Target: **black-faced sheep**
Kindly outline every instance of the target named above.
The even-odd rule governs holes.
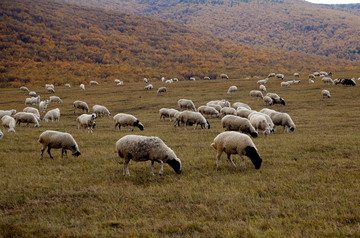
[[[244,155],[250,158],[256,169],[260,169],[262,161],[261,157],[259,155],[255,145],[249,136],[245,134],[238,132],[231,131],[227,131],[221,133],[215,137],[214,142],[210,145],[217,151],[216,160],[216,166],[218,167],[222,152],[224,152],[227,154],[227,158],[231,164],[235,167],[237,167],[231,158],[231,154],[239,154],[241,158],[241,165],[244,169],[245,166]]]
[[[43,121],[48,122],[50,119],[53,123],[55,121],[59,121],[60,117],[60,109],[58,108],[54,108],[56,109],[53,109],[47,112],[43,118]]]
[[[322,90],[322,97],[325,98],[325,97],[330,98],[331,97],[330,92],[329,90],[324,90],[326,89]]]
[[[285,106],[285,100],[275,93],[267,93],[266,96],[270,97],[272,100],[272,105],[275,104],[281,104]]]
[[[141,131],[144,130],[144,127],[142,123],[134,116],[130,114],[122,113],[117,113],[113,118],[115,122],[115,124],[114,131],[118,127],[120,131],[121,130],[121,126],[125,127],[127,126],[131,126],[133,127],[132,130],[133,131],[135,127],[138,127]]]
[[[77,108],[82,110],[87,113],[89,113],[89,108],[87,103],[82,101],[77,100],[73,102],[74,109],[74,113],[75,113]]]
[[[15,130],[16,122],[14,118],[8,115],[4,115],[1,119],[3,128],[4,128],[4,130],[8,129],[8,132],[15,132]]]
[[[160,138],[156,137],[150,137],[135,135],[128,135],[119,139],[116,143],[116,150],[119,156],[125,159],[124,168],[124,175],[130,175],[128,167],[128,163],[132,160],[137,162],[151,160],[151,174],[154,175],[154,162],[157,162],[161,164],[161,167],[159,173],[161,176],[163,173],[163,164],[164,162],[170,165],[178,175],[181,173],[181,161],[176,155],[173,150],[168,147]]]
[[[347,86],[356,86],[356,82],[355,82],[354,78],[350,79],[340,79],[334,80],[335,84],[341,84]]]
[[[181,110],[185,109],[189,110],[196,111],[195,105],[194,104],[191,100],[187,99],[179,99],[178,101],[178,105],[180,109]]]
[[[79,150],[79,148],[76,142],[73,137],[69,133],[65,133],[57,131],[49,130],[47,130],[41,134],[38,141],[43,145],[43,147],[41,151],[41,159],[43,159],[43,153],[47,146],[48,150],[47,151],[51,159],[53,159],[53,156],[52,156],[50,151],[52,148],[57,149],[62,149],[61,158],[63,158],[63,153],[67,158],[67,150],[71,151],[73,156],[78,156],[81,154]]]
[[[198,124],[199,125],[204,129],[210,129],[210,125],[209,123],[201,113],[197,112],[188,111],[184,111],[179,114],[178,126],[180,126],[180,123],[185,126],[185,129],[187,129],[187,126],[191,126],[195,124],[194,129],[197,129]]]
[[[265,117],[265,116],[254,113],[251,117],[251,114],[250,114],[248,119],[249,119],[254,128],[258,131],[259,129],[263,131],[264,135],[266,136],[270,135],[271,131],[271,129],[268,122]]]
[[[94,105],[93,108],[92,107],[94,114],[95,112],[97,116],[102,116],[107,115],[109,118],[111,115],[111,114],[108,109],[104,106],[100,105]]]
[[[71,88],[71,85],[68,83],[66,83],[65,86],[67,88]]]
[[[289,114],[285,113],[277,112],[273,113],[272,113],[269,115],[273,122],[276,126],[283,126],[283,128],[284,133],[286,128],[288,133],[290,128],[291,133],[292,132],[294,132],[296,128],[295,124],[294,123]]]
[[[223,129],[224,127],[226,131],[240,131],[240,132],[249,134],[253,137],[256,138],[258,135],[258,133],[247,118],[243,118],[236,116],[232,115],[228,115],[224,117],[223,117],[221,121]]]
[[[16,125],[20,126],[21,123],[27,123],[27,127],[29,124],[29,123],[33,123],[35,127],[39,127],[39,125],[38,121],[36,117],[33,113],[21,112],[19,112],[15,114],[14,117],[16,121]]]
[[[81,131],[86,130],[87,130],[88,134],[89,132],[92,133],[93,131],[93,129],[95,125],[95,120],[97,117],[98,116],[94,113],[90,114],[83,114],[79,116],[76,120],[78,125],[78,129],[82,128],[81,129]]]
[[[149,84],[145,86],[144,89],[147,90],[152,90],[153,89],[153,85],[151,84]]]
[[[220,114],[214,107],[208,106],[201,106],[198,108],[198,112],[199,112],[205,116],[210,116],[211,119],[213,117],[211,116],[219,117],[220,115]]]

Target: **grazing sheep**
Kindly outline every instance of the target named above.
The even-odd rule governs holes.
[[[146,78],[143,79],[144,83],[148,83],[148,79]]]
[[[259,88],[260,91],[264,93],[268,92],[267,91],[266,87],[264,86],[266,85],[260,85]]]
[[[355,78],[351,78],[353,79],[340,79],[334,80],[334,83],[337,84],[341,84],[347,86],[356,86]]]
[[[285,105],[285,100],[275,93],[267,93],[266,97],[267,96],[270,97],[272,100],[272,104],[280,104]]]
[[[276,78],[279,79],[283,80],[284,79],[284,75],[282,74],[276,74]]]
[[[160,138],[156,137],[151,137],[136,135],[126,135],[118,140],[116,143],[116,150],[119,156],[125,160],[124,167],[124,175],[130,176],[128,167],[128,163],[132,160],[137,162],[151,160],[151,175],[154,175],[154,162],[160,163],[161,167],[159,173],[161,176],[163,173],[163,162],[168,163],[174,170],[177,174],[181,174],[181,161],[176,155],[173,150],[168,147]]]
[[[206,76],[205,75],[204,80],[211,80],[210,77]]]
[[[214,104],[208,104],[205,106],[211,107],[215,109],[220,113],[220,112],[222,108],[220,105]]]
[[[116,85],[117,84],[121,82],[119,79],[115,79],[114,81]]]
[[[83,114],[79,116],[76,120],[78,125],[78,129],[82,128],[81,129],[81,131],[86,130],[87,130],[88,133],[92,133],[95,125],[95,120],[97,117],[98,116],[94,113],[90,114]]]
[[[21,112],[19,112],[15,114],[14,117],[16,121],[16,125],[20,126],[21,123],[27,123],[27,127],[29,124],[29,123],[33,123],[35,127],[39,127],[39,125],[38,121],[36,117],[33,113]]]
[[[218,118],[220,115],[220,114],[214,107],[208,106],[201,106],[198,108],[198,112],[199,112],[205,116],[205,115],[209,115],[211,119],[212,117],[213,116],[214,116]]]
[[[236,86],[230,86],[227,92],[227,94],[235,93],[238,89]]]
[[[294,132],[296,128],[295,124],[294,123],[289,114],[285,113],[278,112],[274,112],[269,115],[273,122],[276,126],[283,126],[284,131],[284,133],[286,128],[288,133],[289,133],[289,128],[291,132]]]
[[[61,156],[62,159],[64,153],[67,158],[67,150],[71,151],[73,156],[78,156],[82,153],[80,153],[78,145],[72,136],[68,133],[50,130],[47,130],[41,134],[38,141],[44,146],[41,150],[41,161],[43,158],[43,153],[47,146],[47,151],[51,159],[53,159],[53,156],[52,156],[50,151],[52,148],[57,149],[62,149]]]
[[[11,116],[15,114],[16,112],[16,110],[14,109],[10,109],[12,110],[0,110],[0,119],[4,116],[6,115]]]
[[[249,119],[254,128],[258,131],[259,129],[262,130],[264,135],[266,136],[270,135],[271,131],[269,124],[266,119],[265,116],[257,114],[255,114],[251,116],[249,114]]]
[[[322,89],[322,94],[323,98],[327,97],[328,98],[332,97],[331,96],[329,91],[324,89],[323,91]]]
[[[40,114],[38,109],[36,108],[31,107],[27,107],[23,109],[23,112],[27,112],[32,113],[37,117],[38,121],[40,121]]]
[[[216,100],[210,101],[205,105],[209,106],[211,104],[218,105],[223,108],[224,107],[230,107],[230,102],[224,99],[220,100]]]
[[[229,79],[228,75],[224,74],[220,74],[220,78],[223,79]]]
[[[81,90],[85,90],[85,85],[84,84],[80,84],[80,86],[79,86]]]
[[[152,90],[153,89],[153,85],[151,84],[149,84],[145,86],[144,89],[147,90]]]
[[[274,132],[275,130],[275,126],[270,116],[264,113],[259,112],[255,111],[251,113],[248,115],[248,119],[249,118],[255,115],[259,115],[264,116],[270,128],[270,133]]]
[[[246,108],[239,108],[238,110],[237,108],[235,115],[240,117],[247,118],[248,118],[249,114],[252,114],[250,113],[254,112],[254,110],[250,110]]]
[[[196,111],[195,105],[194,104],[191,100],[185,99],[179,99],[178,101],[178,105],[180,109],[181,110],[186,109],[194,111]]]
[[[40,95],[37,95],[39,96],[28,98],[26,98],[25,103],[25,105],[35,105],[39,103],[40,103]]]
[[[243,133],[247,133],[251,135],[252,137],[256,138],[258,135],[258,133],[252,125],[248,119],[239,117],[240,116],[228,115],[224,117],[223,117],[221,121],[222,127],[225,128],[226,131],[239,131]]]
[[[167,88],[165,87],[161,87],[157,90],[157,94],[166,93],[167,92]]]
[[[23,86],[21,86],[20,89],[20,91],[29,92],[29,89],[27,87]]]
[[[125,127],[126,126],[131,126],[133,127],[132,130],[133,131],[135,127],[138,127],[141,131],[144,130],[144,127],[142,123],[134,116],[130,114],[122,113],[117,113],[113,118],[115,122],[114,132],[115,131],[117,126],[121,131],[121,126]]]
[[[310,84],[313,84],[314,82],[315,81],[309,78],[308,81]]]
[[[313,75],[316,76],[320,76],[320,73],[318,72],[314,72]]]
[[[71,88],[71,85],[68,83],[66,83],[65,86],[67,88]]]
[[[258,80],[257,83],[260,84],[266,84],[268,82],[269,78],[264,78],[266,79]]]
[[[309,74],[308,78],[309,76],[309,79],[315,79],[316,78],[314,74]]]
[[[97,116],[101,116],[101,117],[105,115],[107,115],[109,118],[111,115],[111,114],[108,109],[104,106],[100,105],[95,105],[92,107],[94,114],[95,112]]]
[[[184,111],[179,114],[177,123],[179,127],[181,122],[185,127],[186,130],[187,128],[187,126],[191,126],[195,124],[194,129],[197,129],[197,127],[200,123],[201,128],[204,129],[210,129],[210,125],[209,123],[201,113],[197,112],[188,111]]]
[[[236,102],[232,104],[232,107],[236,109],[239,108],[245,108],[249,110],[251,110],[251,107],[247,104],[240,102]]]
[[[40,112],[45,113],[47,109],[49,103],[48,99],[44,99],[46,100],[40,102],[39,104],[39,108]]]
[[[2,121],[2,125],[4,129],[4,130],[8,129],[8,132],[15,132],[15,130],[16,122],[14,118],[8,115],[4,115],[1,119]]]
[[[124,85],[124,83],[125,82],[121,81],[115,85],[119,86]]]
[[[100,84],[96,81],[90,81],[90,85],[98,85]]]
[[[297,73],[292,74],[295,76],[293,77],[300,77],[300,75],[301,74]]]
[[[173,83],[173,80],[171,79],[167,80],[166,79],[165,83]]]
[[[250,92],[250,96],[256,98],[257,98],[258,101],[260,97],[262,99],[263,99],[263,95],[261,91],[257,90],[251,90]]]
[[[280,86],[281,84],[281,87],[289,87],[290,85],[290,83],[288,82],[281,82]]]
[[[50,103],[60,103],[58,104],[62,103],[62,99],[61,101],[60,97],[56,96],[51,96],[49,97],[50,101],[49,99]]]
[[[30,91],[29,94],[29,96],[33,97],[37,97],[35,96],[37,95],[35,91]]]
[[[80,109],[82,109],[84,112],[89,113],[89,108],[87,103],[82,101],[77,100],[73,102],[74,109],[74,113],[75,113],[77,108]]]
[[[54,87],[46,87],[47,92],[50,93],[55,93],[55,91]]]
[[[325,84],[330,84],[334,85],[335,84],[333,80],[331,78],[327,77],[323,77],[322,80]]]
[[[264,96],[263,100],[265,105],[272,105],[273,103],[272,97],[271,99],[269,96]]]
[[[223,107],[220,112],[222,116],[230,115],[234,115],[236,114],[236,110],[234,108],[230,107]]]
[[[275,77],[276,74],[274,73],[271,73],[267,76],[268,78]]]
[[[227,154],[227,158],[232,165],[236,168],[236,166],[231,157],[232,154],[239,154],[241,161],[241,165],[244,169],[245,167],[244,155],[250,158],[256,169],[260,169],[262,160],[258,153],[256,146],[248,135],[233,131],[226,131],[219,134],[214,138],[214,142],[210,145],[217,151],[216,160],[216,165],[218,168],[222,152],[224,152]]]
[[[56,108],[51,110],[46,113],[43,119],[43,121],[47,122],[51,119],[52,122],[57,121],[59,121],[60,117],[60,109],[58,108]]]
[[[177,114],[178,110],[170,108],[171,109],[165,108],[161,108],[159,111],[160,115],[160,119],[162,119],[162,117],[165,121],[165,118],[169,118],[169,119],[171,122],[173,117],[174,118],[176,112]]]

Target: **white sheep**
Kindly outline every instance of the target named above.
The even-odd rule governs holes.
[[[276,74],[274,73],[271,73],[267,76],[268,78],[275,77]]]
[[[45,113],[47,109],[49,103],[48,99],[44,99],[46,100],[40,102],[39,104],[39,108],[40,112]]]
[[[226,115],[228,116],[223,117],[221,121],[222,127],[225,128],[226,131],[239,131],[243,133],[247,133],[251,135],[252,137],[256,138],[258,135],[258,133],[247,118],[242,118],[238,116],[230,115]]]
[[[255,111],[253,112],[248,115],[248,119],[254,115],[255,115],[255,114],[264,116],[270,128],[270,133],[274,132],[275,131],[275,127],[274,123],[269,115],[267,115],[267,114]]]
[[[227,92],[227,94],[235,93],[238,89],[236,86],[230,86]]]
[[[0,119],[4,116],[6,115],[11,116],[15,114],[16,112],[16,110],[14,109],[10,109],[12,110],[0,110]]]
[[[74,109],[74,113],[75,113],[77,108],[82,110],[87,113],[89,113],[89,108],[87,103],[83,101],[77,100],[73,102]]]
[[[310,78],[308,80],[308,82],[311,84],[315,83],[313,82],[315,81]]]
[[[234,115],[236,114],[236,110],[234,108],[230,107],[223,107],[220,112],[222,116],[230,115]]]
[[[47,112],[43,118],[43,121],[48,122],[50,119],[53,123],[55,121],[59,121],[60,119],[60,109],[58,108],[54,108],[56,109],[53,109]]]
[[[81,90],[85,90],[85,85],[84,84],[80,84],[80,86],[79,86]]]
[[[178,113],[178,110],[171,108],[162,108],[159,110],[160,118],[161,119],[163,118],[165,121],[165,118],[169,118],[170,121],[172,121],[172,119],[174,116],[177,111]]]
[[[290,85],[290,83],[288,82],[282,82],[280,83],[281,87],[289,87]]]
[[[196,111],[195,105],[194,104],[191,100],[185,99],[179,99],[178,101],[178,105],[180,109],[181,110],[186,109],[194,111]]]
[[[250,114],[248,119],[249,119],[251,123],[258,132],[259,129],[262,130],[264,135],[266,136],[270,135],[271,131],[271,129],[268,122],[267,121],[264,115],[254,114],[251,117]]]
[[[83,114],[79,116],[76,120],[76,121],[78,125],[78,129],[82,128],[81,129],[81,131],[86,130],[87,130],[88,133],[92,133],[94,128],[96,124],[95,125],[95,120],[97,117],[98,116],[94,113],[90,114]]]
[[[121,82],[119,79],[115,79],[114,81],[116,85],[117,84]]]
[[[249,94],[251,97],[256,98],[257,98],[258,101],[260,97],[262,99],[263,99],[263,95],[261,91],[259,90],[251,90]]]
[[[39,95],[35,97],[27,98],[25,100],[25,105],[35,105],[39,103],[40,103],[40,95]]]
[[[330,98],[331,97],[330,92],[329,90],[324,90],[326,89],[322,90],[322,97],[325,98],[325,97]]]
[[[37,95],[35,91],[30,91],[29,94],[29,96],[33,97],[37,97],[35,96]]]
[[[251,107],[247,104],[240,102],[236,102],[232,104],[232,107],[236,109],[241,108],[239,107],[244,108],[245,108],[249,110],[251,110]]]
[[[143,79],[144,83],[148,83],[148,79],[146,78]]]
[[[40,121],[40,114],[38,109],[33,107],[27,107],[23,109],[23,112],[27,112],[32,113],[37,117],[38,121]]]
[[[46,87],[47,92],[50,93],[55,93],[55,91],[54,87]]]
[[[300,75],[301,74],[297,73],[292,74],[295,76],[293,77],[300,77]]]
[[[57,149],[62,149],[61,156],[62,159],[64,153],[67,158],[67,150],[71,151],[73,156],[78,156],[82,153],[80,153],[78,145],[73,137],[68,133],[50,130],[46,130],[39,136],[39,140],[38,141],[42,144],[43,148],[41,150],[41,159],[43,159],[43,154],[46,148],[48,148],[47,151],[51,159],[53,159],[53,156],[52,156],[50,151],[52,148]]]
[[[58,104],[62,103],[62,101],[60,97],[56,96],[50,96],[49,99],[50,103],[60,103]]]
[[[4,129],[4,130],[8,129],[8,132],[15,132],[15,130],[16,122],[14,118],[8,115],[4,115],[1,119],[2,121],[2,125]]]
[[[165,87],[161,87],[157,90],[157,94],[166,93],[167,92],[167,88]]]
[[[264,101],[264,105],[272,105],[273,103],[272,97],[271,99],[269,96],[264,96],[263,101]]]
[[[106,116],[111,117],[111,113],[109,111],[105,106],[99,105],[95,105],[92,107],[94,114],[95,112],[97,116],[101,116],[108,115]]]
[[[35,127],[39,127],[39,125],[38,121],[36,117],[33,113],[21,112],[19,112],[15,114],[14,117],[16,121],[16,125],[19,125],[19,128],[21,123],[27,123],[27,127],[29,124],[29,123],[33,123]]]
[[[197,129],[198,124],[199,125],[204,129],[210,129],[210,125],[209,123],[201,113],[197,112],[188,111],[184,111],[179,114],[177,123],[179,127],[181,122],[185,127],[186,130],[188,125],[189,126],[195,125],[193,129]]]
[[[254,112],[254,110],[250,110],[246,108],[239,108],[238,110],[237,108],[235,115],[240,117],[247,118],[248,118],[249,114],[252,114],[250,113]]]
[[[96,81],[90,81],[90,85],[98,85],[100,84]]]
[[[220,100],[216,100],[210,101],[205,105],[209,106],[210,104],[213,105],[219,105],[221,107],[230,107],[230,102],[224,99]]]
[[[199,112],[205,116],[209,115],[211,119],[213,117],[211,116],[219,117],[220,115],[219,111],[217,111],[214,107],[208,106],[201,106],[198,108],[198,112]]]
[[[163,164],[164,162],[170,165],[178,175],[181,173],[181,161],[176,155],[173,150],[168,147],[160,138],[156,137],[151,137],[136,135],[126,135],[118,140],[116,143],[116,150],[119,156],[125,160],[124,167],[124,175],[130,176],[128,167],[128,163],[132,160],[137,162],[151,160],[151,175],[154,175],[154,162],[160,163],[161,167],[159,173],[161,176],[163,173]]]
[[[27,87],[23,86],[21,86],[20,89],[20,91],[29,92],[29,89]]]
[[[276,74],[276,78],[278,79],[282,79],[283,80],[284,79],[284,75],[282,74]]]
[[[121,126],[125,127],[127,126],[131,126],[133,127],[132,130],[133,131],[135,127],[138,127],[141,131],[144,130],[144,127],[142,123],[134,116],[130,114],[122,113],[117,113],[113,118],[115,123],[114,132],[118,126],[119,130],[121,130]]]
[[[267,91],[266,87],[264,86],[266,85],[260,85],[259,88],[260,91],[264,93],[268,92]]]
[[[272,100],[272,104],[280,104],[285,105],[285,100],[275,93],[267,93],[266,96],[270,97]]]
[[[210,145],[217,151],[216,160],[216,165],[218,168],[222,152],[224,152],[227,154],[227,158],[232,165],[236,168],[236,166],[231,157],[232,154],[239,154],[241,161],[241,165],[244,169],[245,167],[244,155],[250,158],[256,169],[260,169],[262,160],[259,154],[255,145],[251,139],[248,135],[233,131],[226,131],[219,134],[214,138],[214,142]]]
[[[228,75],[224,74],[220,74],[220,78],[223,79],[229,79]]]
[[[208,104],[205,106],[211,107],[217,110],[218,112],[219,114],[222,108],[220,105],[214,104]]]
[[[292,132],[294,132],[296,128],[295,124],[294,123],[289,114],[285,113],[278,112],[274,112],[269,115],[273,122],[276,126],[283,126],[284,131],[284,133],[286,128],[288,133],[290,128],[291,133]]]
[[[124,83],[125,82],[121,81],[115,85],[119,86],[124,85]]]
[[[334,85],[335,84],[333,80],[331,78],[327,77],[323,77],[322,80],[323,82],[327,84],[331,84]]]
[[[257,83],[260,84],[266,84],[268,82],[269,78],[264,78],[266,79],[258,80]]]
[[[166,79],[165,83],[173,83],[173,80],[171,79],[167,80]]]
[[[71,88],[71,85],[68,83],[66,83],[65,86],[67,88]]]
[[[153,85],[151,84],[149,84],[145,86],[144,89],[147,90],[152,90],[153,89]]]

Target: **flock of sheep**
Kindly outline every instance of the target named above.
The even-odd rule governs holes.
[[[159,109],[160,119],[174,121],[174,126],[187,128],[192,125],[196,130],[200,124],[201,129],[210,129],[210,124],[206,118],[221,118],[220,122],[225,131],[216,136],[211,146],[217,151],[216,158],[217,167],[222,153],[225,152],[230,163],[236,167],[231,158],[231,154],[239,154],[242,160],[241,166],[245,166],[243,155],[249,157],[256,169],[260,168],[262,161],[257,149],[250,137],[257,138],[260,130],[266,137],[275,131],[277,126],[282,126],[286,132],[294,132],[296,127],[290,115],[267,108],[257,111],[251,109],[249,105],[241,102],[236,102],[231,105],[228,100],[213,100],[196,108],[192,100],[186,99],[178,99],[177,104],[179,110],[172,108],[163,108]],[[129,175],[128,164],[130,160],[139,161],[151,160],[151,174],[154,174],[153,170],[154,162],[161,163],[160,175],[163,173],[163,163],[169,164],[176,173],[181,173],[181,161],[172,150],[159,137],[149,137],[134,135],[128,135],[123,137],[116,142],[116,150],[119,156],[125,159],[124,170],[124,175]],[[47,111],[49,103],[62,103],[61,97],[53,96],[41,101],[39,95],[23,86],[19,90],[30,93],[31,97],[25,99],[25,105],[31,105],[24,108],[23,112],[17,112],[13,109],[9,110],[0,110],[0,117],[4,130],[14,133],[16,125],[20,126],[21,123],[32,124],[39,128],[40,112],[45,113],[42,120],[46,122],[51,121],[55,122],[60,120],[60,110],[57,108]],[[50,152],[52,148],[62,149],[61,157],[67,156],[67,150],[71,151],[73,155],[78,157],[81,153],[75,140],[70,134],[52,130],[48,130],[39,135],[39,141],[42,145],[41,154],[41,159],[46,148],[50,158],[54,158]],[[96,125],[96,117],[105,116],[111,117],[111,112],[103,105],[93,105],[91,114],[88,104],[84,101],[76,100],[73,104],[75,114],[77,109],[82,110],[82,114],[75,119],[79,130],[92,133]],[[275,93],[267,93],[265,85],[272,76],[283,80],[285,75],[272,73],[265,79],[257,81],[260,90],[250,90],[249,96],[263,100],[265,106],[276,104],[285,105],[285,100]],[[133,131],[135,127],[143,130],[144,126],[134,115],[123,113],[119,113],[113,116],[114,124],[114,129],[131,126]],[[326,72],[315,73],[309,75],[309,84],[317,77],[321,77],[323,82],[333,84],[356,85],[354,79],[338,79],[332,80]],[[295,80],[281,83],[282,87],[300,83],[301,81]],[[45,88],[50,93],[55,93],[55,86],[46,83]],[[153,87],[145,77],[146,89],[150,91]],[[237,86],[231,86],[228,91],[229,94],[237,91]],[[329,90],[322,90],[323,97],[330,97]],[[158,94],[166,92],[166,87],[160,87],[157,92]],[[163,78],[162,82],[171,83],[179,80],[175,79],[168,81]],[[116,85],[123,85],[123,81],[115,80]],[[97,81],[91,81],[90,85],[98,85]],[[85,91],[85,85],[81,84],[80,89]],[[0,140],[4,135],[0,129]],[[38,104],[39,109],[31,107]],[[66,89],[72,86],[66,83]],[[227,74],[220,77],[227,79]],[[298,78],[298,73],[293,75]]]

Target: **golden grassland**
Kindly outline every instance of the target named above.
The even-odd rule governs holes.
[[[39,128],[20,126],[13,135],[6,132],[0,143],[0,236],[7,237],[272,237],[360,236],[360,167],[359,86],[349,87],[326,85],[318,78],[314,84],[308,84],[305,75],[301,84],[285,88],[280,88],[280,80],[270,79],[267,85],[268,91],[277,93],[286,100],[286,106],[271,106],[276,110],[289,113],[298,127],[294,133],[284,133],[281,128],[267,138],[261,135],[253,140],[263,160],[261,170],[255,170],[250,160],[246,158],[247,169],[234,169],[223,156],[219,168],[215,168],[215,150],[209,147],[215,136],[223,131],[219,118],[208,119],[212,127],[208,130],[186,130],[173,126],[172,122],[159,120],[158,110],[163,107],[177,108],[177,100],[181,98],[191,99],[197,107],[215,99],[226,99],[233,103],[238,101],[246,103],[256,110],[264,108],[262,102],[250,98],[249,91],[258,88],[257,79],[242,79],[207,81],[184,81],[166,85],[169,91],[162,95],[156,95],[156,89],[164,84],[159,81],[149,80],[156,88],[152,91],[145,91],[143,82],[129,83],[117,87],[111,82],[100,82],[99,86],[86,85],[86,91],[80,91],[78,84],[67,90],[64,86],[56,87],[56,95],[63,99],[63,104],[50,104],[48,109],[59,107],[61,111],[60,122],[41,122]],[[160,136],[182,161],[184,171],[178,176],[168,165],[164,165],[164,175],[150,176],[150,162],[142,163],[129,162],[130,177],[123,177],[123,162],[115,152],[115,141],[127,134]],[[74,114],[72,102],[76,100],[85,100],[91,108],[95,103],[106,106],[114,116],[118,112],[132,113],[145,125],[145,131],[133,130],[112,131],[114,124],[111,117],[97,118],[94,133],[83,133],[78,129],[75,121],[80,112]],[[40,160],[41,145],[37,141],[40,133],[48,129],[70,132],[79,145],[81,156],[60,159],[60,150],[53,150],[54,161],[45,153],[44,160]],[[17,88],[3,88],[0,94],[0,109],[23,111],[26,95]],[[43,100],[49,96],[42,85],[29,88],[39,93]],[[324,88],[330,90],[332,97],[323,99],[320,92]],[[239,90],[230,96],[226,92],[230,85],[236,85]],[[335,73],[334,78],[359,74],[359,72]],[[240,165],[239,157],[234,155],[235,164]],[[286,80],[294,79],[287,75]]]

